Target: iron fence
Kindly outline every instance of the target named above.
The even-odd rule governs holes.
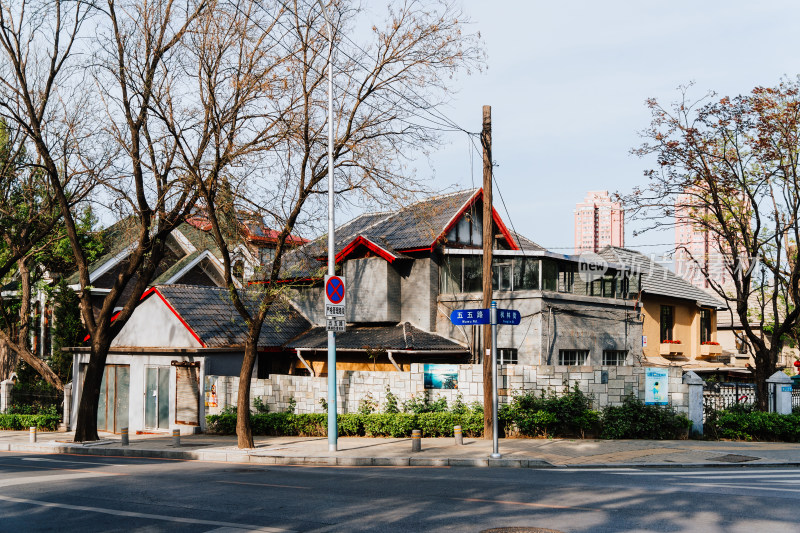
[[[791,404],[793,409],[798,408],[800,408],[800,388],[793,388],[792,391],[791,396],[792,400]]]
[[[749,383],[705,383],[703,393],[704,413],[714,410],[718,411],[728,409],[737,405],[753,405],[756,401],[756,389],[755,384]]]
[[[55,390],[45,390],[29,389],[18,387],[11,388],[10,407],[13,412],[24,414],[35,414],[50,411],[54,414],[60,414],[63,407],[64,396],[63,393]]]

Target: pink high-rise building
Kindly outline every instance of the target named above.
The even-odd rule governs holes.
[[[576,204],[575,215],[575,253],[587,251],[596,252],[606,246],[624,246],[624,212],[620,203],[612,201],[607,191],[589,191],[584,201]]]
[[[699,224],[695,223],[692,219],[700,219],[705,216],[701,207],[696,207],[693,194],[688,191],[677,196],[675,204],[675,253],[674,258],[675,272],[680,276],[699,288],[706,289],[711,287],[711,282],[724,286],[728,283],[730,276],[725,264],[726,255],[722,253],[721,247],[713,235]]]

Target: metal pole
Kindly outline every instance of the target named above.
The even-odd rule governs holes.
[[[318,0],[327,26],[329,40],[328,61],[328,207],[328,267],[327,272],[329,276],[335,275],[335,227],[334,204],[333,134],[333,107],[332,58],[333,34],[332,25],[326,8],[322,0]],[[328,441],[329,451],[337,451],[338,428],[337,421],[336,376],[336,343],[335,332],[329,330],[328,335]]]
[[[490,457],[498,460],[502,456],[499,452],[499,438],[498,415],[497,360],[497,305],[495,301],[492,301],[490,310],[491,340],[492,388],[492,413],[493,445],[493,452]]]

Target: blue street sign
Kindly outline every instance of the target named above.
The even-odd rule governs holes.
[[[471,325],[490,324],[490,313],[489,309],[464,309],[462,310],[453,310],[450,316],[451,322],[455,325]]]
[[[521,321],[521,314],[518,310],[497,309],[497,323],[505,325],[519,325]]]

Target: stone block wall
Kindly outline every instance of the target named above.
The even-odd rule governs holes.
[[[645,367],[623,366],[547,366],[503,365],[498,372],[500,404],[507,403],[517,392],[564,391],[565,382],[571,389],[577,381],[579,389],[593,397],[595,410],[610,405],[619,405],[629,393],[644,401]],[[385,407],[387,386],[396,397],[399,405],[413,398],[422,398],[427,394],[432,401],[444,397],[450,406],[460,396],[465,403],[483,402],[482,365],[459,365],[458,390],[425,390],[423,379],[424,365],[414,363],[408,372],[337,371],[337,391],[338,413],[357,412],[361,401],[369,396],[377,402],[379,411]],[[273,375],[267,379],[253,379],[251,383],[251,398],[261,397],[273,412],[285,411],[294,397],[297,413],[322,413],[323,409],[319,399],[327,399],[327,377]],[[682,369],[673,366],[669,371],[669,392],[671,405],[680,412],[688,414],[688,386],[682,382]],[[219,376],[218,383],[219,408],[207,408],[209,414],[216,414],[227,405],[235,405],[238,392],[238,377]]]

